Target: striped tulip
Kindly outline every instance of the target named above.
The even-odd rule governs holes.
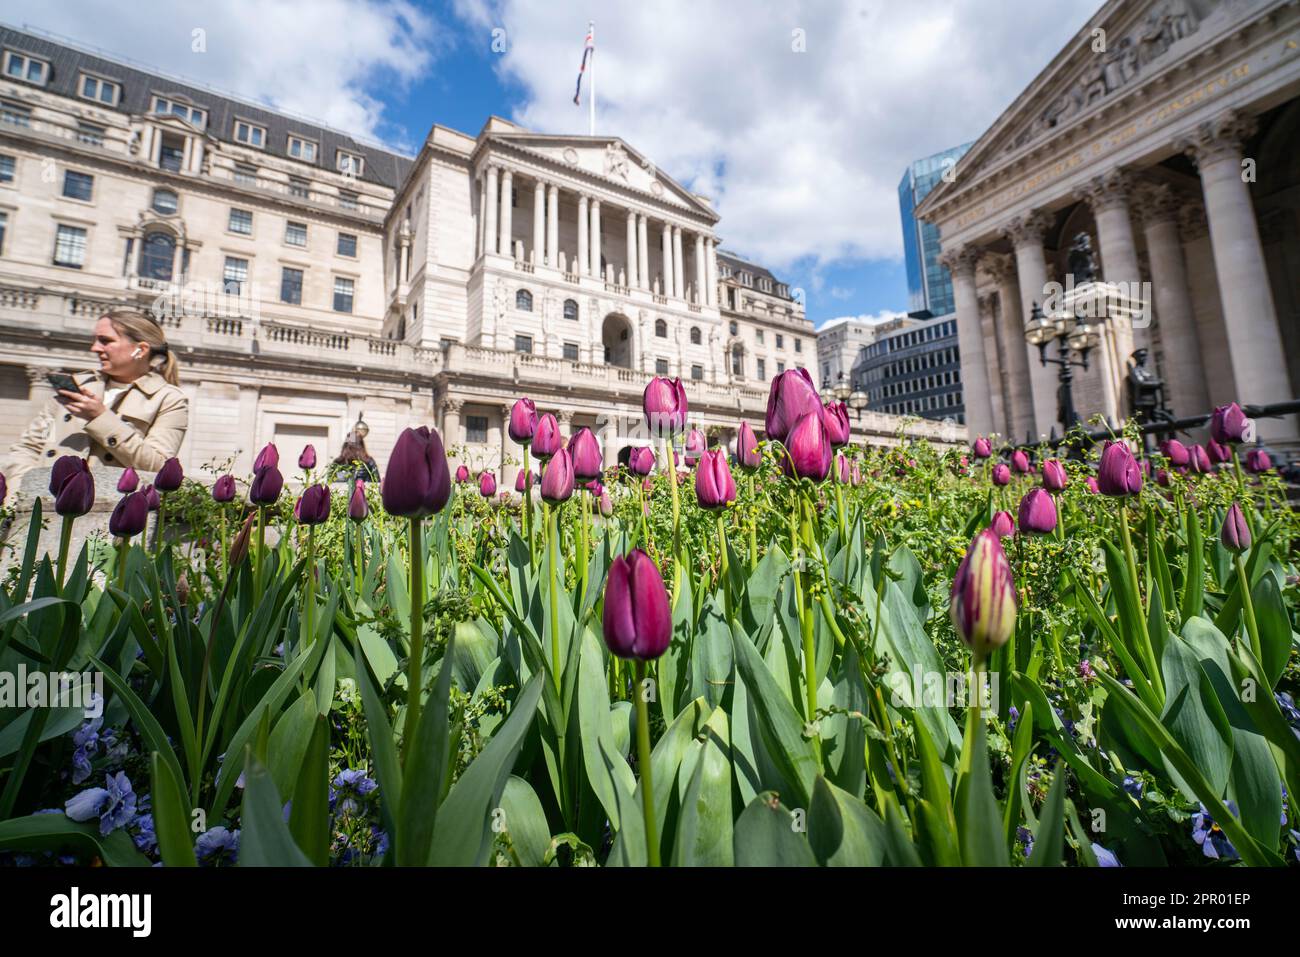
[[[976,535],[959,567],[953,582],[950,605],[952,620],[956,630],[978,659],[983,659],[1007,642],[1015,626],[1016,612],[1015,586],[1011,569],[997,534],[989,528]]]

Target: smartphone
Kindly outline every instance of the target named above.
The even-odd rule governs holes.
[[[81,390],[72,376],[63,372],[47,372],[46,377],[56,391],[64,390],[79,393]]]

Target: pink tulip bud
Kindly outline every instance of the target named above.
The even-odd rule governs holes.
[[[951,594],[950,609],[954,628],[979,659],[983,659],[1007,642],[1015,627],[1016,611],[1015,585],[1012,573],[998,536],[991,528],[976,534],[954,578]]]

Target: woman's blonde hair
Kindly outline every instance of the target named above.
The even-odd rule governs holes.
[[[118,332],[135,342],[147,345],[150,349],[150,366],[172,385],[179,385],[179,363],[166,341],[164,331],[154,318],[141,310],[129,308],[116,308],[104,314],[101,318],[108,318]]]

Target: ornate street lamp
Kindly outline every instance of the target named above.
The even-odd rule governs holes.
[[[869,403],[869,398],[866,392],[859,390],[855,390],[848,396],[847,405],[855,412],[855,418],[860,418],[862,412]]]
[[[1100,326],[1081,314],[1062,313],[1050,318],[1044,315],[1038,303],[1034,303],[1024,331],[1026,342],[1037,347],[1041,365],[1054,364],[1058,366],[1058,418],[1067,433],[1079,420],[1072,396],[1073,369],[1077,367],[1087,371],[1089,354],[1100,342]],[[1054,340],[1057,344],[1058,354],[1056,358],[1048,358],[1047,348]]]

